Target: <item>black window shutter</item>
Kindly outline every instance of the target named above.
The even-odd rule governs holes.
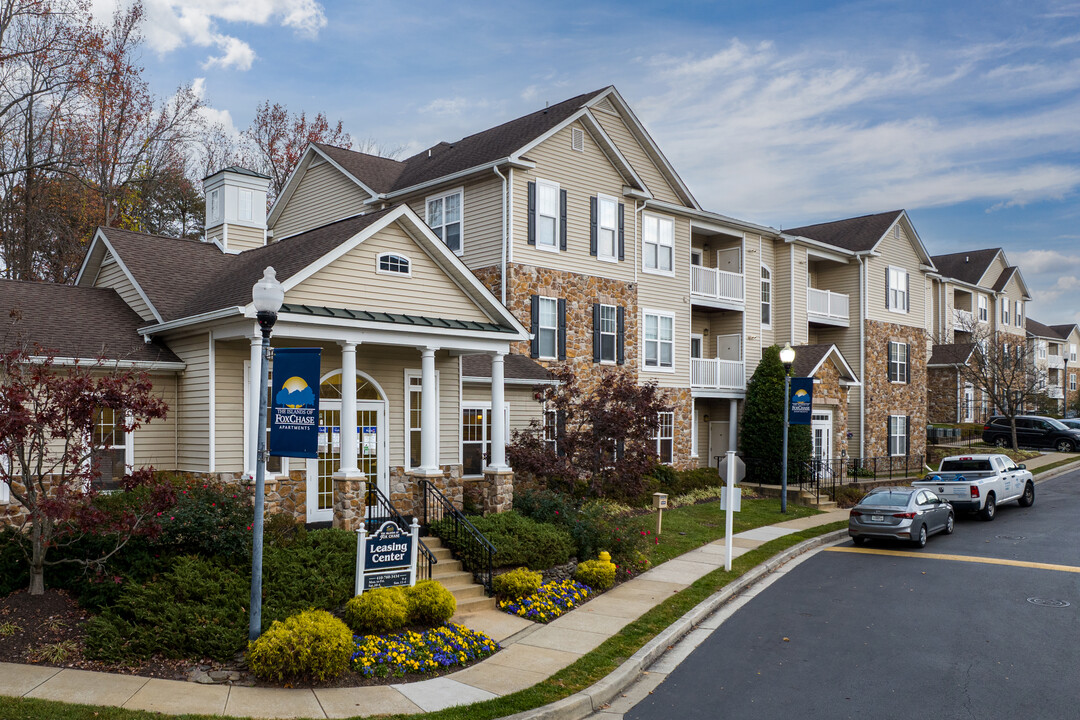
[[[622,366],[625,362],[625,312],[624,307],[620,306],[617,309],[617,363]]]
[[[910,348],[910,344],[904,344],[905,351],[904,352],[904,359],[903,376],[902,381],[906,383],[910,382],[910,367],[911,361]]]
[[[590,196],[590,255],[594,256],[598,255],[598,200],[596,196]]]
[[[894,350],[893,345],[895,344],[889,341],[887,350],[888,354],[888,380],[892,382],[897,380],[896,373],[896,365],[893,360],[894,354]]]
[[[566,301],[563,297],[558,300],[558,360],[566,360],[566,334],[567,330],[566,323]]]
[[[910,440],[911,436],[910,429],[910,416],[905,416],[905,455],[910,455]]]
[[[539,358],[539,295],[531,295],[531,329],[532,337],[530,351],[531,358]]]
[[[528,204],[527,217],[528,226],[527,235],[527,243],[531,245],[536,245],[536,182],[528,182],[527,187]]]
[[[906,311],[910,311],[910,273],[905,273],[905,306],[903,309]]]
[[[892,416],[888,416],[886,422],[887,453],[888,457],[894,455],[894,443],[892,429]]]
[[[564,456],[566,454],[563,441],[565,433],[566,416],[565,411],[559,410],[556,413],[556,447],[558,456]]]
[[[618,257],[620,261],[624,260],[625,254],[624,229],[624,216],[625,206],[623,203],[619,203],[618,208]]]
[[[560,192],[560,236],[559,241],[560,245],[560,249],[565,251],[567,248],[567,191],[563,188]]]
[[[885,303],[886,309],[890,309],[890,270],[887,266],[886,270],[885,295]]]
[[[599,303],[593,303],[593,361],[597,363],[601,361],[601,307]]]

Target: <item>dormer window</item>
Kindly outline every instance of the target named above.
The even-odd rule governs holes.
[[[463,225],[462,218],[463,190],[459,188],[444,194],[427,197],[426,202],[426,221],[431,228],[443,241],[448,248],[457,255],[461,255],[463,251]]]
[[[406,257],[391,253],[385,253],[378,256],[378,272],[411,276],[411,271],[410,260]]]

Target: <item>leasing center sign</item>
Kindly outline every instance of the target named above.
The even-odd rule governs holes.
[[[412,525],[407,529],[390,520],[385,522],[368,537],[364,523],[358,530],[358,543],[355,595],[375,588],[414,585],[416,581],[416,550],[418,542],[419,523],[414,519]]]
[[[281,348],[274,350],[272,394],[268,411],[270,428],[270,455],[287,457],[314,458],[318,456],[320,348]]]

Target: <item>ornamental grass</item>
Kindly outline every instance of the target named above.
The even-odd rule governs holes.
[[[561,582],[552,582],[542,585],[536,593],[517,599],[504,599],[497,602],[499,609],[535,622],[548,623],[581,604],[593,594],[593,588],[573,580],[566,580]]]
[[[485,634],[454,623],[445,623],[441,626],[421,632],[407,631],[391,635],[375,635],[355,636],[356,648],[351,660],[353,670],[364,677],[403,677],[410,674],[423,674],[463,665],[489,656],[501,648],[498,644]]]

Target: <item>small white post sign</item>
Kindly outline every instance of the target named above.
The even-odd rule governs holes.
[[[357,531],[358,537],[354,595],[360,595],[364,591],[377,588],[416,585],[417,550],[419,530],[419,522],[414,518],[410,527],[406,531],[393,521],[386,521],[369,537],[364,523]]]
[[[725,525],[725,538],[726,554],[725,571],[731,572],[733,553],[733,513],[741,510],[741,488],[733,487],[737,476],[741,480],[745,472],[744,467],[740,467],[741,459],[736,456],[735,451],[729,450],[727,454],[727,462],[726,485],[722,490],[721,499],[721,509],[726,512]]]

